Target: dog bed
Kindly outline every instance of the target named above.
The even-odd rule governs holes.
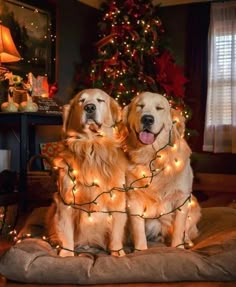
[[[200,232],[199,236],[195,241],[195,246],[190,250],[186,250],[168,247],[161,244],[149,242],[149,249],[145,251],[140,251],[134,253],[130,252],[126,256],[117,258],[109,255],[103,252],[86,253],[82,256],[64,258],[57,256],[56,252],[47,242],[37,238],[24,240],[15,245],[0,258],[0,273],[9,279],[16,281],[27,283],[54,284],[99,284],[132,283],[172,282],[187,281],[236,281],[236,209],[225,207],[213,207],[211,208],[203,208],[201,221],[199,223],[199,228]],[[43,235],[43,215],[45,212],[45,208],[40,208],[31,215],[21,233],[29,232],[38,236]]]

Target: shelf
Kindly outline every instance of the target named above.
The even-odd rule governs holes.
[[[19,191],[26,194],[27,190],[27,171],[28,153],[29,149],[33,147],[35,149],[35,144],[31,144],[35,142],[35,126],[40,125],[62,125],[62,114],[49,113],[27,112],[15,112],[17,113],[0,112],[0,128],[2,124],[7,125],[16,125],[19,127],[20,135],[20,161],[19,184]],[[26,196],[22,195],[23,206],[27,204],[26,200]],[[34,150],[29,153],[34,154]]]

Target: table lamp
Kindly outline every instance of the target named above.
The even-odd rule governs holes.
[[[5,73],[8,72],[8,69],[3,66],[2,67],[2,63],[15,62],[19,61],[21,58],[21,57],[16,47],[12,38],[10,30],[7,27],[0,24],[0,78],[3,78]]]

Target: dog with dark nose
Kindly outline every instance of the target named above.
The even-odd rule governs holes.
[[[64,148],[54,162],[59,171],[58,182],[58,191],[54,197],[54,202],[50,209],[47,217],[49,238],[53,242],[58,243],[62,248],[60,252],[60,256],[74,256],[74,252],[75,248],[85,249],[92,248],[102,248],[114,256],[120,256],[125,255],[123,248],[123,244],[125,236],[125,228],[127,220],[126,207],[126,196],[124,192],[120,192],[125,183],[125,176],[127,161],[115,128],[117,124],[121,122],[121,110],[117,102],[102,90],[98,89],[86,89],[77,94],[70,102],[63,115],[63,120]]]
[[[142,92],[133,99],[130,104],[123,109],[123,119],[129,132],[125,144],[129,159],[129,168],[127,174],[127,183],[132,185],[132,192],[127,193],[127,203],[129,207],[129,214],[135,250],[142,250],[147,248],[147,240],[158,240],[162,238],[173,247],[177,247],[192,246],[192,240],[198,235],[197,223],[200,217],[200,207],[195,198],[191,195],[193,175],[190,163],[191,150],[184,138],[185,123],[180,111],[172,109],[166,97],[156,93],[146,92]]]

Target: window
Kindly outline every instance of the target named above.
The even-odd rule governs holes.
[[[207,100],[203,150],[217,152],[236,152],[236,2],[227,2],[225,3],[214,3],[211,7],[211,14],[209,34],[209,52],[208,75],[208,83]]]

